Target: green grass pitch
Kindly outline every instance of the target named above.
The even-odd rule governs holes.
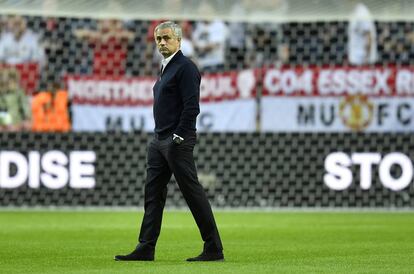
[[[226,258],[225,262],[194,263],[184,262],[187,257],[198,255],[203,246],[195,224],[189,212],[165,211],[163,225],[157,249],[155,262],[117,262],[113,260],[113,255],[127,253],[133,249],[143,213],[108,211],[85,212],[49,211],[0,211],[0,273],[165,273],[169,274],[182,273],[236,273],[367,273],[414,273],[414,213],[410,212],[250,212],[215,212],[224,245]]]

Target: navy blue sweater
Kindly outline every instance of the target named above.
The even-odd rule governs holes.
[[[185,139],[189,134],[196,132],[196,118],[200,111],[199,108],[200,86],[201,76],[195,64],[188,58],[183,55],[181,51],[178,51],[164,69],[163,73],[158,79],[153,88],[154,98],[153,112],[155,121],[155,132],[160,139],[166,138],[175,133]]]

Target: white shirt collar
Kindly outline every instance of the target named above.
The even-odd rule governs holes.
[[[162,62],[162,73],[163,71],[168,64],[171,60],[176,54],[179,50],[176,51],[176,52],[167,58],[163,59]]]

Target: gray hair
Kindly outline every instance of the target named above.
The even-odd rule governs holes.
[[[172,29],[173,32],[176,38],[178,38],[180,41],[182,37],[182,30],[180,26],[174,22],[170,21],[165,21],[167,22],[163,22],[156,26],[154,30],[154,34],[157,30],[162,29],[168,29],[168,28]]]

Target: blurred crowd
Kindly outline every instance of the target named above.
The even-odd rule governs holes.
[[[64,90],[64,77],[69,74],[92,75],[99,77],[154,76],[158,73],[161,57],[156,50],[153,34],[154,27],[161,21],[131,20],[123,21],[115,19],[98,20],[83,18],[29,17],[16,15],[0,16],[0,130],[5,131],[27,130],[42,131],[70,131],[70,110],[68,97]],[[354,66],[383,64],[414,65],[414,24],[410,22],[375,22],[368,8],[363,4],[357,2],[348,22],[269,23],[214,20],[194,21],[179,21],[183,30],[181,49],[185,55],[191,57],[203,73],[218,73],[231,70],[292,65],[349,65]],[[268,13],[270,8],[277,14],[287,9],[286,1],[275,1],[272,6],[266,6],[270,1],[257,1],[255,18],[260,17],[260,11]],[[246,11],[243,5],[251,5],[253,1],[234,1],[230,11],[241,18]],[[31,92],[21,85],[21,77],[34,77],[35,86]],[[206,14],[214,13],[211,3],[206,1],[199,8]],[[35,65],[35,73],[22,75],[24,64]]]

